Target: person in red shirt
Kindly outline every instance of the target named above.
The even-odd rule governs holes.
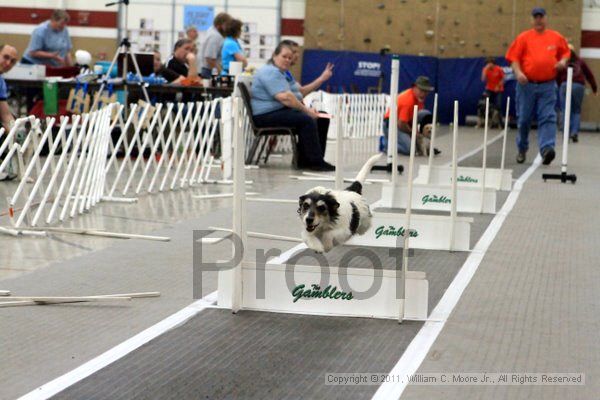
[[[397,100],[397,150],[399,154],[410,155],[411,136],[414,107],[416,105],[419,111],[417,118],[419,123],[420,129],[428,123],[431,123],[431,114],[428,110],[424,110],[424,103],[427,95],[435,89],[430,83],[429,77],[424,76],[419,76],[411,88],[405,90],[398,95]],[[387,144],[389,129],[390,108],[385,113],[383,125],[384,137],[382,147],[387,148]],[[435,152],[438,154],[439,150]]]
[[[571,52],[571,57],[567,66],[573,68],[572,85],[572,90],[570,116],[569,135],[573,142],[578,142],[578,134],[580,126],[581,108],[585,92],[585,86],[586,80],[589,82],[593,93],[598,97],[598,87],[594,75],[586,63],[577,55],[573,46],[569,45]],[[563,70],[558,75],[556,80],[559,87],[560,102],[563,119],[560,127],[564,126],[564,117],[566,106],[566,102],[567,70]]]
[[[481,79],[482,81],[486,82],[485,91],[485,96],[490,98],[490,104],[494,106],[499,110],[501,109],[502,101],[502,94],[504,90],[504,73],[503,68],[495,64],[495,59],[489,56],[486,60],[486,64],[482,70]]]
[[[539,149],[544,165],[550,164],[555,157],[556,125],[557,120],[555,107],[557,94],[557,89],[555,79],[558,72],[564,70],[570,55],[570,50],[564,37],[557,31],[546,29],[547,21],[546,12],[543,8],[537,7],[532,10],[532,29],[522,32],[511,45],[507,52],[505,57],[511,64],[518,82],[516,89],[516,97],[519,131],[516,141],[518,150],[517,163],[524,163],[529,145],[528,136],[533,115],[536,115],[538,128],[537,135]]]

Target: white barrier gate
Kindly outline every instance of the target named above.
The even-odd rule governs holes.
[[[233,269],[219,271],[218,282],[218,305],[236,311],[243,309],[278,312],[383,318],[404,319],[426,319],[428,311],[428,282],[423,272],[391,271],[375,270],[371,268],[344,268],[340,267],[328,268],[328,273],[324,274],[323,267],[306,265],[293,267],[293,273],[289,270],[290,266],[286,263],[294,253],[306,247],[300,245],[276,260],[260,266],[252,262],[239,262]],[[238,105],[239,99],[234,99],[234,188],[233,233],[238,237],[245,249],[247,240],[244,154],[243,121]],[[373,279],[381,279],[382,285],[380,289],[365,298],[353,295],[351,290],[363,292],[368,290],[373,283]],[[291,288],[287,282],[288,272],[292,274],[299,283]],[[265,286],[257,285],[257,279],[261,279]],[[330,279],[321,285],[324,276]],[[264,287],[264,292],[260,293],[257,288]],[[402,291],[402,297],[395,296]]]

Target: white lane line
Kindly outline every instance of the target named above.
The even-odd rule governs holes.
[[[481,151],[482,151],[483,147],[483,143],[476,148],[458,158],[457,163],[458,165],[463,161],[468,158],[476,154]],[[489,146],[497,141],[503,137],[503,132],[502,132],[489,140],[488,139],[487,145]],[[451,161],[447,163],[446,162],[446,166],[450,166],[452,162]]]
[[[170,330],[175,328],[181,325],[205,309],[213,305],[217,299],[217,292],[215,291],[166,318],[156,324],[114,347],[95,358],[87,362],[67,373],[39,387],[19,398],[19,400],[38,400],[47,399],[53,396],[125,356],[138,348]]]
[[[439,320],[440,322],[427,321],[413,339],[397,363],[389,373],[393,376],[403,377],[405,382],[407,376],[414,374],[418,369],[441,331],[450,315],[478,268],[487,251],[500,229],[506,218],[515,205],[524,184],[527,180],[539,166],[542,158],[538,155],[532,164],[527,170],[516,182],[501,210],[497,213],[439,302],[429,317],[430,320]],[[399,399],[406,387],[407,382],[383,383],[372,398],[378,400]]]
[[[57,394],[78,382],[111,364],[161,335],[183,324],[196,315],[208,308],[214,308],[219,293],[215,291],[175,313],[147,329],[105,352],[97,357],[85,363],[71,371],[45,384],[22,396],[17,400],[45,400]],[[283,263],[300,250],[307,247],[302,243],[289,249],[269,262]]]

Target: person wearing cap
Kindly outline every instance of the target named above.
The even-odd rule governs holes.
[[[54,67],[71,66],[72,62],[70,51],[72,47],[72,43],[66,26],[70,19],[69,14],[63,10],[54,10],[49,20],[42,23],[34,29],[28,47],[23,54],[22,63],[27,64],[43,64]]]
[[[555,80],[558,72],[564,70],[570,57],[570,51],[565,38],[558,32],[546,28],[547,22],[546,11],[540,7],[536,7],[531,11],[533,28],[519,34],[509,48],[505,57],[511,64],[518,82],[516,89],[516,97],[518,121],[518,132],[516,143],[518,149],[517,162],[524,163],[529,146],[529,133],[532,117],[536,114],[538,129],[537,134],[539,151],[542,157],[544,166],[550,164],[555,157],[556,125],[557,120],[555,107],[557,92]]]
[[[406,156],[410,154],[412,123],[414,112],[414,105],[418,106],[419,112],[417,116],[419,125],[421,130],[427,123],[431,123],[431,114],[428,110],[424,110],[424,103],[427,95],[435,89],[431,84],[429,78],[425,76],[419,76],[415,81],[411,88],[409,88],[400,93],[397,98],[397,152]],[[387,147],[387,143],[389,131],[389,126],[390,108],[385,112],[383,127],[385,138],[383,145]],[[439,150],[435,149],[435,154],[439,154]]]
[[[571,56],[567,66],[573,68],[572,85],[572,89],[569,130],[569,135],[573,142],[578,142],[578,134],[580,127],[581,108],[585,92],[585,86],[586,80],[589,82],[593,93],[598,97],[598,87],[594,76],[588,65],[577,54],[573,46],[569,43],[569,48],[571,51]],[[566,107],[567,70],[566,69],[559,72],[557,76],[557,83],[559,87],[560,104],[563,117],[564,118]],[[564,126],[563,122],[560,127]]]

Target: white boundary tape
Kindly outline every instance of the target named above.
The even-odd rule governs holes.
[[[532,165],[516,182],[501,210],[496,215],[484,233],[431,314],[429,319],[413,339],[406,350],[391,371],[389,375],[400,376],[410,376],[416,372],[440,333],[453,310],[478,268],[486,253],[510,212],[516,203],[524,184],[527,180],[539,166],[542,158],[538,155]],[[398,382],[382,384],[372,399],[380,400],[399,399],[406,387],[407,383]]]
[[[107,366],[118,360],[164,333],[181,325],[205,309],[211,306],[216,302],[217,296],[217,292],[215,291],[166,318],[154,325],[87,362],[67,373],[39,387],[19,398],[19,400],[40,400],[47,399],[53,396]]]

